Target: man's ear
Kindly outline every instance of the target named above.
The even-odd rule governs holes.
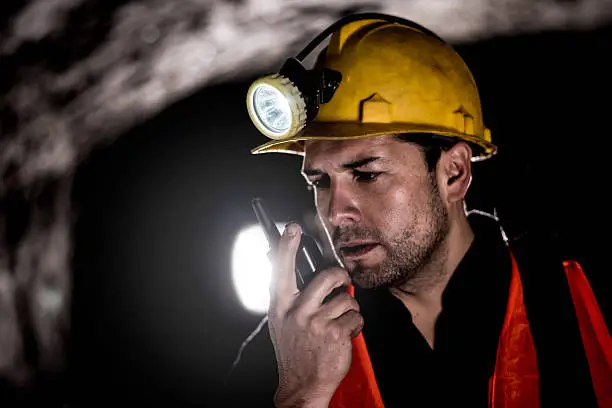
[[[446,200],[449,204],[465,199],[472,177],[471,172],[471,164],[472,152],[470,147],[464,142],[458,142],[446,151],[443,151],[438,165],[438,177],[439,186],[444,189]]]

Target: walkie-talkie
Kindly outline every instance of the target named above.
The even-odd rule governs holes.
[[[296,283],[299,290],[302,291],[319,271],[334,266],[339,266],[335,260],[331,261],[326,259],[320,249],[315,239],[306,233],[302,233],[299,247],[296,256],[295,272],[296,276]],[[263,229],[269,244],[272,251],[276,250],[281,237],[281,235],[270,213],[265,206],[261,197],[257,197],[252,200],[253,208],[259,222]],[[331,294],[326,297],[325,302],[338,293],[346,291],[346,287],[342,286],[334,289]]]

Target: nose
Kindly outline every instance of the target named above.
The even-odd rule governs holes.
[[[354,224],[359,222],[361,218],[361,212],[360,212],[357,198],[348,187],[339,183],[335,184],[333,182],[329,192],[328,215],[328,220],[331,225],[335,227]]]

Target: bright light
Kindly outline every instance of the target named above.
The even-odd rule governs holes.
[[[235,290],[244,307],[250,311],[257,313],[267,313],[269,302],[269,289],[271,278],[271,264],[268,258],[269,246],[262,228],[258,225],[254,225],[241,230],[238,234],[234,242],[232,257],[232,276]],[[285,224],[278,222],[277,227],[282,234]]]
[[[258,118],[265,127],[271,132],[277,134],[282,134],[287,132],[291,124],[291,109],[286,97],[277,89],[267,84],[260,84],[253,93],[253,105]]]

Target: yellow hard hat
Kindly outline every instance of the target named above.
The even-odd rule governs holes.
[[[316,115],[309,120],[303,100],[300,83],[279,75],[275,75],[255,81],[249,90],[247,101],[251,118],[258,128],[272,140],[252,150],[253,153],[277,152],[303,154],[305,140],[325,140],[356,139],[383,135],[419,133],[432,134],[466,141],[473,149],[473,160],[483,160],[495,154],[497,149],[491,142],[490,131],[484,126],[479,95],[473,76],[463,60],[455,50],[434,34],[417,25],[399,24],[388,19],[368,18],[348,22],[335,31],[326,49],[320,55],[314,70],[339,73],[339,82],[333,91],[333,96],[316,108]],[[254,101],[263,100],[263,105],[268,106],[272,97],[284,100],[283,106],[271,112],[276,117],[286,111],[283,130],[275,133],[265,126],[254,108]],[[286,88],[276,87],[274,83],[287,84]],[[269,87],[262,91],[261,85]]]

